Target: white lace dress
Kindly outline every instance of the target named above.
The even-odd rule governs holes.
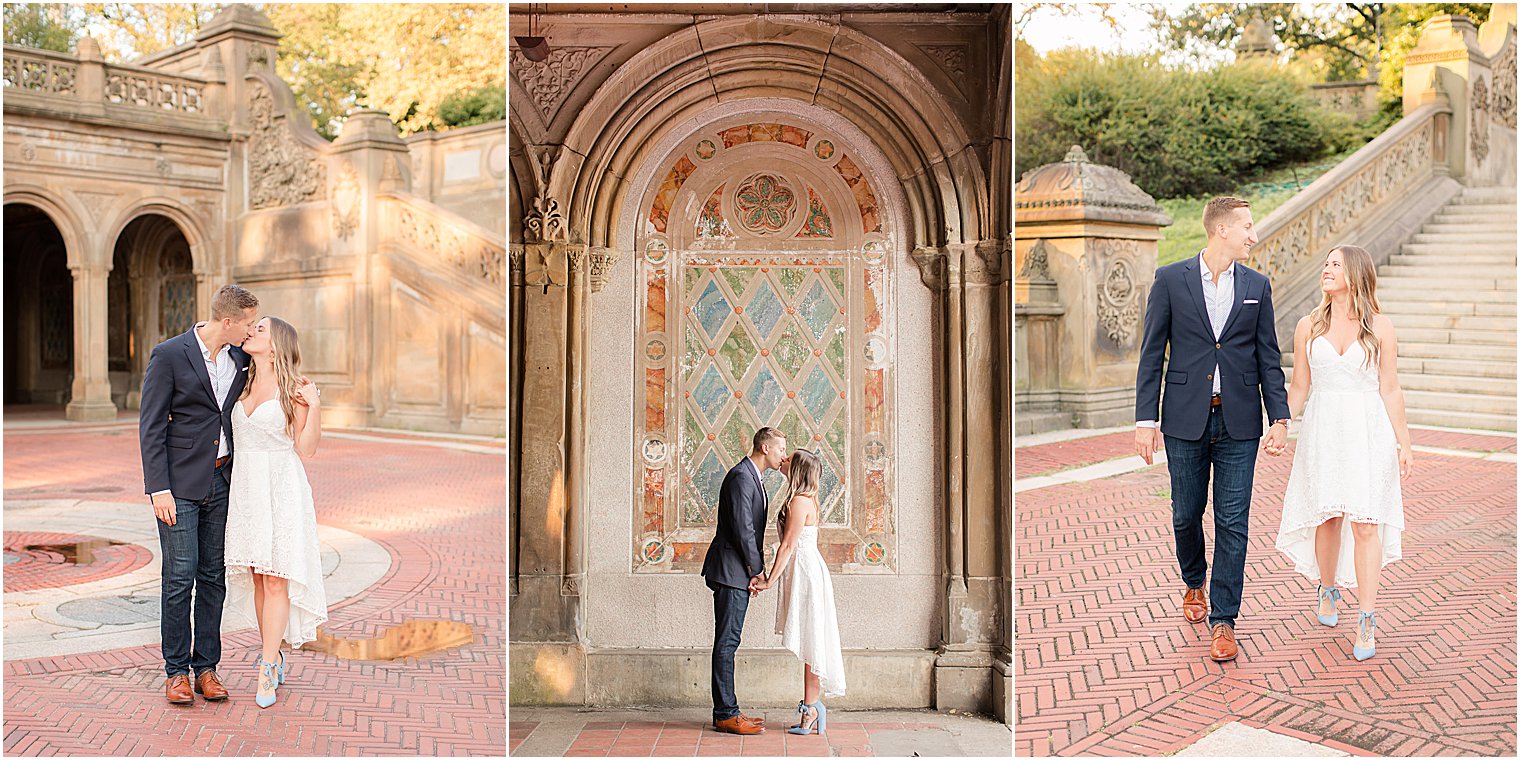
[[[1293,460],[1276,547],[1294,562],[1295,569],[1318,584],[1320,576],[1315,547],[1315,530],[1326,519],[1343,516],[1335,581],[1338,587],[1356,587],[1352,522],[1379,524],[1383,566],[1402,558],[1401,535],[1405,525],[1399,476],[1397,440],[1381,396],[1377,366],[1365,366],[1365,349],[1356,341],[1340,356],[1327,338],[1320,336],[1311,342],[1309,360],[1311,386]]]
[[[284,638],[294,648],[314,639],[317,627],[327,620],[327,608],[312,492],[303,465],[285,428],[284,414],[277,399],[269,399],[247,414],[240,400],[231,414],[235,444],[225,541],[227,596],[225,610],[236,619],[256,627],[251,571],[287,579],[291,608]]]
[[[830,572],[817,546],[818,526],[812,525],[801,529],[790,564],[777,579],[778,597],[775,631],[782,636],[783,645],[806,663],[819,678],[824,696],[844,696],[846,689],[845,675]]]

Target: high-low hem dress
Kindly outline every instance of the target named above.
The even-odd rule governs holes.
[[[812,525],[801,528],[790,565],[778,579],[778,595],[775,631],[782,636],[782,644],[807,665],[819,679],[824,697],[844,696],[846,684],[831,576],[817,545],[818,526]]]

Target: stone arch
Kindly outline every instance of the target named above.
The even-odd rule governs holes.
[[[571,127],[564,144],[567,156],[557,161],[550,182],[551,196],[567,201],[571,241],[612,248],[623,206],[644,189],[625,179],[650,160],[649,150],[677,126],[733,100],[735,90],[746,89],[834,112],[858,127],[885,155],[906,196],[912,222],[906,241],[915,246],[979,241],[987,224],[986,181],[966,131],[925,76],[897,53],[859,32],[817,19],[725,18],[694,25],[654,43],[621,66],[596,92]],[[756,89],[746,73],[764,71],[764,85]]]
[[[65,244],[67,264],[70,268],[85,265],[89,255],[85,247],[86,235],[84,226],[80,222],[82,215],[73,206],[57,198],[43,187],[29,184],[8,185],[4,189],[3,201],[5,205],[20,204],[33,206],[47,215],[62,236]]]
[[[207,229],[207,223],[179,201],[165,196],[151,196],[136,200],[116,216],[112,224],[107,227],[111,232],[105,239],[112,247],[131,223],[144,216],[155,215],[165,217],[176,225],[189,243],[192,260],[192,269],[197,275],[208,276],[213,272],[216,259],[211,248],[211,237]]]

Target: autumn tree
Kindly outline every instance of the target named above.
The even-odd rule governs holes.
[[[83,25],[83,15],[77,6],[60,4],[18,3],[5,3],[3,9],[4,43],[59,52],[70,52],[81,33]]]

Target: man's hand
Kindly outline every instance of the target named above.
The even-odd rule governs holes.
[[[1263,448],[1271,456],[1280,456],[1286,448],[1288,433],[1288,428],[1286,424],[1273,424],[1264,440]]]
[[[753,597],[758,596],[759,592],[768,588],[769,584],[764,575],[762,574],[751,578],[748,585],[748,589]]]
[[[1159,450],[1161,437],[1159,429],[1152,427],[1136,427],[1136,452],[1148,465],[1154,464],[1154,454]]]
[[[152,503],[156,517],[167,525],[172,526],[176,525],[177,513],[176,503],[171,492],[152,495]]]

